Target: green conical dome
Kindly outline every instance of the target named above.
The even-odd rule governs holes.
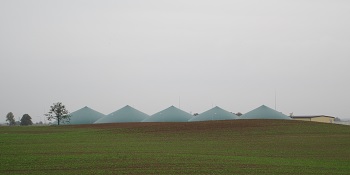
[[[240,119],[281,119],[290,120],[291,118],[287,116],[280,112],[274,110],[264,105],[261,106],[241,116]]]
[[[128,105],[124,107],[102,118],[96,121],[95,124],[102,123],[118,123],[135,122],[140,122],[146,118],[150,116],[140,111],[135,109]]]
[[[213,108],[198,115],[194,117],[189,120],[190,122],[197,121],[202,121],[219,120],[233,120],[238,118],[238,116],[221,108],[217,106]]]
[[[105,115],[92,109],[88,107],[85,107],[69,114],[70,116],[70,118],[69,122],[64,121],[60,121],[60,124],[65,125],[70,124],[68,125],[86,124],[92,124],[97,120],[103,117],[105,117]],[[57,121],[53,122],[57,124]]]
[[[189,119],[192,118],[192,115],[173,106],[170,107],[153,115],[149,117],[142,121],[143,122],[188,122]]]

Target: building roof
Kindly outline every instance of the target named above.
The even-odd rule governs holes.
[[[192,118],[192,115],[173,106],[170,107],[161,111],[157,113],[152,115],[141,122],[188,122],[188,120]]]
[[[240,117],[240,119],[283,119],[290,120],[291,118],[287,116],[282,113],[272,109],[264,105],[263,105],[259,107],[249,112],[248,112]]]
[[[146,118],[150,116],[128,105],[124,107],[102,118],[96,121],[95,124],[102,123],[118,123],[135,122],[140,122]]]
[[[221,108],[217,106],[200,114],[194,117],[189,120],[190,122],[197,121],[202,121],[219,120],[233,120],[238,118],[238,116]]]
[[[312,115],[308,116],[291,116],[291,118],[313,118],[322,117],[335,118],[335,117],[323,115]]]
[[[82,124],[92,124],[97,120],[103,117],[105,117],[105,115],[90,108],[86,106],[76,111],[69,114],[70,115],[70,119],[69,122],[60,121],[60,124],[67,125],[67,124],[71,125]],[[56,123],[57,123],[57,121],[53,122]]]

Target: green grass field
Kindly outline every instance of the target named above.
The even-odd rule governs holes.
[[[0,127],[0,174],[318,174],[342,174],[350,174],[350,126],[295,121],[261,120],[237,120],[235,121],[221,121],[190,123],[146,123],[68,126],[60,126]]]

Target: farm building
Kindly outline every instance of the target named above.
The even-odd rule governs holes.
[[[118,123],[135,122],[140,122],[146,118],[150,116],[128,105],[124,107],[102,118],[96,121],[95,124],[104,123]]]
[[[239,118],[242,119],[281,119],[290,120],[291,118],[287,116],[282,113],[272,109],[264,105],[261,106],[251,111],[246,113]]]
[[[92,124],[97,120],[103,117],[105,117],[105,115],[90,108],[86,106],[76,111],[69,114],[70,115],[70,119],[69,122],[65,121],[60,122],[60,124],[68,124],[72,125],[81,124]],[[57,124],[57,121],[55,121],[54,124]]]
[[[221,108],[217,106],[213,108],[198,115],[194,117],[189,120],[191,122],[198,121],[202,121],[219,120],[233,120],[238,118],[238,116]]]
[[[159,112],[149,117],[142,121],[143,122],[188,122],[188,120],[192,118],[192,115],[173,106],[170,107]]]
[[[291,118],[295,120],[310,121],[318,122],[327,123],[334,123],[334,121],[335,117],[322,115],[316,115],[314,116],[291,116]]]

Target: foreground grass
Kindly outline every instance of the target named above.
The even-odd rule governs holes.
[[[0,127],[0,174],[234,174],[350,174],[350,126],[294,121],[259,120],[239,120],[237,121],[222,121],[191,123],[150,123],[95,125],[68,126],[22,127]]]

